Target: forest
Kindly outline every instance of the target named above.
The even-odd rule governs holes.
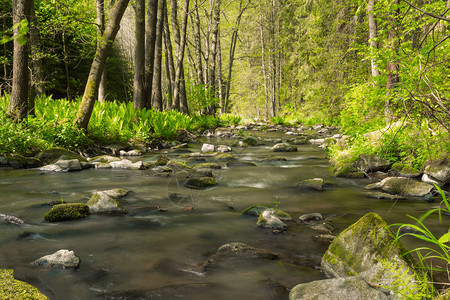
[[[274,144],[270,151],[277,152],[276,145],[291,143],[311,153],[311,157],[321,156],[308,147],[319,143],[326,157],[327,172],[332,185],[353,185],[339,180],[375,180],[394,177],[408,178],[408,182],[392,184],[388,193],[378,197],[398,201],[397,196],[419,197],[427,202],[440,201],[445,212],[450,211],[447,199],[450,189],[450,0],[89,0],[1,0],[0,66],[0,168],[32,168],[42,152],[57,148],[79,154],[79,162],[116,151],[139,149],[139,154],[150,155],[166,149],[171,154],[198,138],[236,138],[219,151],[214,145],[204,144],[198,157],[205,155],[207,164],[224,158],[226,171],[233,164],[223,157],[209,156],[213,152],[237,151],[243,158],[240,167],[250,165],[243,153],[246,148]],[[439,258],[446,262],[445,271],[449,271],[449,228],[436,239],[422,222],[437,211],[441,220],[440,206],[430,208],[417,222],[411,235],[428,243],[443,250],[437,256],[416,254],[423,267],[426,260]],[[161,168],[175,164],[162,154],[156,161],[141,163],[139,170]],[[427,184],[425,193],[403,192],[402,188],[411,180]],[[431,299],[435,293],[424,288],[428,279],[420,278],[421,286],[411,299]],[[192,177],[192,160],[175,163]],[[381,183],[357,181],[356,186],[368,183],[366,189],[379,188],[386,191]],[[168,198],[178,197],[180,185],[177,172],[171,170],[177,184],[177,192],[170,191]],[[261,157],[258,163],[285,161],[284,157]],[[271,195],[271,205],[278,210],[279,197]],[[198,196],[191,191],[189,195],[192,210]],[[386,217],[401,228],[407,226],[389,216],[390,209]],[[285,145],[285,152],[297,151],[296,146]],[[353,208],[359,216],[363,210],[358,204]],[[185,153],[183,158],[194,158]]]

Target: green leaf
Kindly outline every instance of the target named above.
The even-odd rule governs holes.
[[[447,232],[447,233],[440,237],[439,240],[440,243],[445,243],[450,242],[450,232]]]

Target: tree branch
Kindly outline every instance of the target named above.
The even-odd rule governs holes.
[[[413,8],[423,13],[436,19],[442,20],[443,21],[450,22],[450,19],[435,15],[431,13],[427,12],[416,6],[410,3],[409,1],[405,0],[400,0],[406,3]]]

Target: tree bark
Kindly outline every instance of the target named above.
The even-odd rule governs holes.
[[[262,11],[261,4],[259,5],[260,11],[260,18],[259,22],[260,28],[261,50],[261,61],[263,80],[264,87],[265,103],[265,113],[267,119],[269,115],[269,102],[267,80],[266,72],[265,53],[265,46],[264,35],[262,19]]]
[[[104,0],[96,0],[97,18],[97,25],[98,43],[101,41],[101,36],[103,35],[105,28],[105,19],[104,4]],[[99,82],[98,99],[101,103],[102,102],[106,100],[106,75],[106,66],[103,71],[100,83]]]
[[[369,43],[371,54],[371,67],[372,77],[376,77],[380,75],[376,61],[375,54],[377,48],[378,50],[377,33],[377,23],[374,14],[374,1],[376,0],[369,0],[368,3],[367,8],[368,12],[369,34]]]
[[[30,38],[30,44],[32,63],[32,84],[36,92],[36,95],[40,96],[45,94],[45,83],[41,57],[42,57],[41,50],[42,52],[39,34],[39,30],[36,16],[34,6],[34,1],[32,0],[31,9],[31,15]]]
[[[168,83],[168,107],[173,107],[173,86],[175,79],[175,70],[173,58],[173,52],[172,45],[170,37],[169,23],[167,9],[167,4],[164,10],[164,20],[163,24],[164,30],[164,42],[166,59]]]
[[[103,36],[102,37],[102,41],[98,47],[92,64],[83,96],[82,100],[75,119],[75,123],[82,129],[87,129],[90,118],[94,107],[96,96],[103,71],[105,67],[107,57],[120,27],[120,22],[130,0],[117,0],[114,5]]]
[[[158,0],[149,0],[147,14],[146,33],[145,58],[145,93],[146,99],[144,104],[141,108],[145,107],[150,108],[152,103],[151,99],[152,95],[153,77],[154,67],[156,34],[157,18]]]
[[[144,108],[146,99],[145,90],[145,25],[145,0],[135,0],[135,42],[134,65],[134,71],[133,94],[133,106],[135,110],[138,110]]]
[[[13,65],[13,74],[12,91],[8,108],[7,113],[14,121],[20,121],[27,118],[28,102],[29,76],[28,61],[29,35],[27,33],[25,37],[17,38],[20,34],[20,26],[14,26],[13,33],[16,37],[14,40]],[[15,25],[20,24],[23,19],[30,23],[30,17],[32,1],[30,0],[13,0],[13,24]]]
[[[191,14],[191,19],[192,23],[194,26],[194,31],[193,36],[196,53],[196,58],[197,72],[196,76],[198,86],[199,85],[203,85],[205,84],[203,67],[202,57],[201,34],[201,25],[198,10],[198,1],[196,1],[194,11],[193,9],[193,14]]]
[[[391,105],[391,99],[393,96],[396,85],[399,83],[399,75],[398,77],[399,67],[397,62],[398,50],[399,46],[398,31],[398,25],[397,18],[399,14],[399,0],[392,0],[391,5],[393,8],[389,9],[390,13],[388,21],[389,25],[388,34],[388,47],[390,51],[389,56],[387,60],[387,93],[385,103],[385,112],[384,110],[386,124],[388,124],[392,121],[393,117]]]
[[[164,12],[166,5],[166,0],[160,0],[158,7],[157,26],[156,36],[155,55],[154,69],[153,84],[153,92],[152,99],[153,107],[157,110],[161,111],[163,109],[162,88],[162,38],[163,32]]]
[[[213,102],[216,97],[216,67],[217,51],[218,37],[220,18],[220,12],[221,0],[213,0],[213,8],[211,36],[211,45],[210,47],[211,51],[209,59],[209,79],[208,79],[210,95],[209,94],[210,100],[210,105],[207,112],[211,115],[215,115],[215,108],[216,104]]]

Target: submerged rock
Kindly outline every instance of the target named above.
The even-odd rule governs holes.
[[[185,182],[186,187],[194,189],[204,189],[212,186],[217,185],[217,181],[213,178],[209,177],[200,177],[198,178],[190,178]]]
[[[270,229],[278,231],[283,231],[287,230],[287,225],[283,222],[281,221],[279,217],[275,214],[274,209],[270,208],[265,210],[260,214],[260,215],[258,219],[257,224],[258,227]]]
[[[89,207],[90,212],[94,214],[126,214],[127,212],[117,200],[118,199],[128,194],[128,191],[124,189],[112,189],[114,190],[109,190],[98,192],[92,195],[92,196],[87,203]]]
[[[45,300],[49,299],[36,288],[32,286],[25,282],[15,279],[13,275],[13,270],[5,269],[0,269],[0,295],[2,299],[24,299]]]
[[[382,300],[396,299],[388,296],[381,291],[370,286],[363,278],[355,276],[336,278],[333,279],[313,281],[308,283],[303,283],[296,286],[289,292],[289,300],[310,300],[314,299],[329,300],[340,300],[359,299]]]
[[[433,185],[426,183],[417,181],[409,178],[401,177],[388,177],[377,183],[367,185],[365,188],[370,190],[375,189],[380,189],[386,192],[397,194],[405,196],[411,196],[422,197],[433,192],[435,188]]]
[[[231,161],[226,163],[226,167],[230,168],[235,167],[251,167],[258,166],[255,163],[247,161]]]
[[[24,221],[12,215],[2,214],[0,212],[0,218],[3,218],[4,222],[11,224],[17,225],[21,225],[25,222]]]
[[[70,251],[65,249],[62,249],[50,255],[44,256],[30,263],[33,266],[37,266],[51,268],[77,268],[80,263],[80,258],[75,255],[74,251]]]
[[[294,152],[298,151],[297,147],[288,143],[277,143],[279,144],[275,144],[271,149],[272,152]]]
[[[321,178],[313,178],[311,179],[307,179],[302,181],[297,184],[297,186],[301,188],[314,190],[321,191],[323,190],[324,180]]]
[[[218,153],[212,157],[216,161],[225,162],[234,161],[237,159],[234,156],[228,153]]]
[[[400,292],[404,289],[417,292],[421,289],[419,282],[421,282],[420,278],[414,270],[415,265],[412,258],[407,252],[400,241],[396,240],[394,234],[389,228],[385,221],[378,215],[374,213],[369,213],[360,219],[341,233],[331,244],[322,259],[321,265],[324,272],[328,277],[334,277],[359,276],[371,284],[378,284],[391,289],[396,292]]]
[[[57,222],[73,220],[84,218],[90,215],[90,211],[88,206],[83,203],[66,203],[53,206],[44,216],[45,221],[50,222]]]
[[[362,194],[365,196],[371,198],[379,199],[398,200],[402,200],[406,199],[405,197],[397,195],[387,194],[389,193],[377,192],[367,192]]]
[[[213,169],[220,169],[223,167],[219,164],[215,163],[200,163],[202,164],[198,164],[193,167],[193,169],[202,169],[206,168]]]
[[[320,222],[324,220],[323,216],[319,213],[307,213],[309,214],[305,214],[299,217],[299,220],[303,223],[309,224],[316,223]]]
[[[259,141],[258,138],[251,136],[247,136],[249,137],[244,138],[243,143],[244,143],[250,146],[257,146]]]

